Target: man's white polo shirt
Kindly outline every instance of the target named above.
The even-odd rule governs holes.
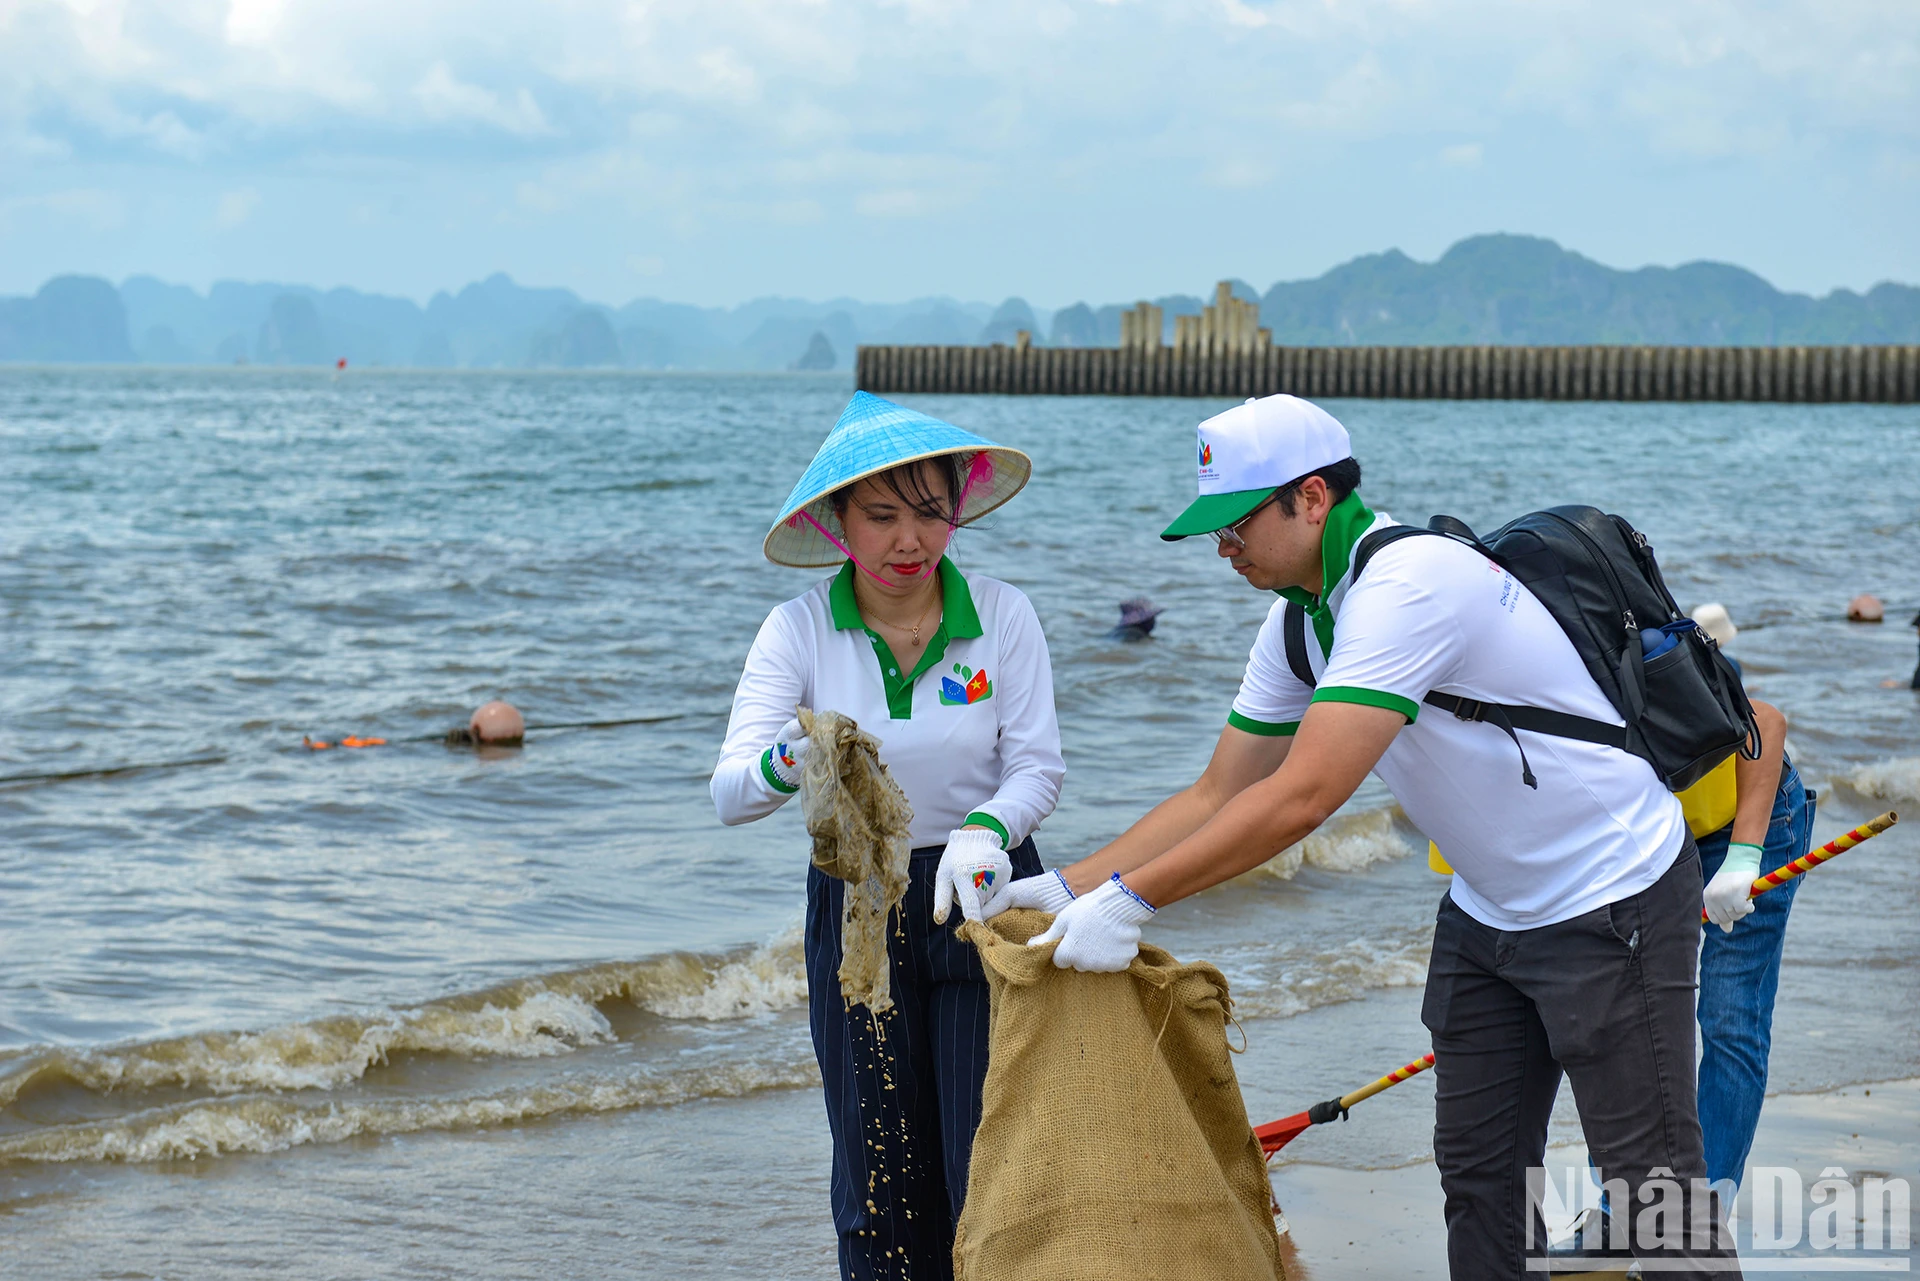
[[[732,825],[771,814],[793,794],[765,767],[765,752],[798,706],[841,712],[881,741],[881,758],[908,798],[914,817],[910,835],[915,848],[944,844],[950,831],[972,821],[994,829],[1009,849],[1023,840],[1054,810],[1064,775],[1048,651],[1033,607],[1020,591],[994,578],[967,579],[944,557],[939,566],[943,596],[942,621],[912,669],[904,668],[880,637],[865,627],[854,596],[851,562],[836,576],[772,610],[747,656],[711,790],[721,821]]]
[[[1539,789],[1525,787],[1515,743],[1494,725],[1464,721],[1420,701],[1431,690],[1487,701],[1535,706],[1619,724],[1622,719],[1593,681],[1569,639],[1534,595],[1500,566],[1450,538],[1421,536],[1398,540],[1372,556],[1357,584],[1347,571],[1327,599],[1335,621],[1330,654],[1309,626],[1307,650],[1319,686],[1311,690],[1293,675],[1285,657],[1283,600],[1275,604],[1257,636],[1229,723],[1257,734],[1292,734],[1313,701],[1348,701],[1393,708],[1408,720],[1374,769],[1415,826],[1438,845],[1456,873],[1450,895],[1466,913],[1493,928],[1519,930],[1557,923],[1638,893],[1662,876],[1682,849],[1686,831],[1681,805],[1640,757],[1604,746],[1520,730]],[[1397,523],[1381,515],[1368,531]]]

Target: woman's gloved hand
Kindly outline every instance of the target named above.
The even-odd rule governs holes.
[[[983,919],[989,920],[1007,910],[1015,908],[1034,909],[1056,915],[1076,899],[1060,871],[1054,870],[1041,875],[1014,880],[1004,894],[996,896],[983,910]]]
[[[780,790],[790,793],[798,791],[810,740],[804,733],[797,718],[792,718],[783,726],[774,744],[767,749],[762,758],[763,770]]]
[[[1012,870],[1010,860],[996,833],[986,828],[962,828],[951,832],[936,872],[934,894],[933,921],[944,925],[957,896],[965,920],[978,921],[1001,910],[998,906],[986,909],[1005,894],[1012,883]]]
[[[1116,872],[1105,884],[1064,906],[1049,929],[1029,941],[1028,947],[1058,942],[1052,961],[1060,969],[1070,968],[1087,972],[1118,972],[1126,969],[1138,952],[1141,935],[1140,926],[1154,916],[1156,909],[1127,887]]]
[[[1730,843],[1723,863],[1704,889],[1703,902],[1709,921],[1728,933],[1732,931],[1735,923],[1755,910],[1750,895],[1752,884],[1758,878],[1763,847],[1741,843]]]

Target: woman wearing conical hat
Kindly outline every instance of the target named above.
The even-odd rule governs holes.
[[[1027,456],[864,392],[857,393],[786,502],[763,547],[775,564],[840,570],[770,613],[747,657],[711,790],[722,822],[735,825],[770,815],[796,794],[808,745],[794,714],[798,706],[839,711],[880,740],[882,758],[914,811],[908,890],[887,931],[894,1008],[883,1016],[848,1010],[837,978],[844,883],[810,866],[805,941],[813,1035],[833,1138],[832,1205],[844,1277],[947,1277],[986,1067],[988,993],[976,951],[954,935],[961,916],[977,920],[1013,879],[1041,874],[1031,834],[1055,806],[1064,774],[1047,649],[1036,615],[1022,592],[994,578],[964,576],[945,554],[954,531],[1006,503],[1031,474]]]

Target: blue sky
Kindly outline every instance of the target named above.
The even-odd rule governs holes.
[[[1226,275],[1263,287],[1391,246],[1427,260],[1461,237],[1491,230],[1544,234],[1615,267],[1719,258],[1805,292],[1920,279],[1920,5],[1910,0],[1607,0],[1084,1],[1072,0],[0,0],[0,294],[29,292],[54,273],[151,274],[204,287],[219,278],[285,280],[426,296],[499,270],[613,303],[643,294],[712,305],[768,294],[896,300],[935,292],[991,301],[1016,293],[1043,307],[1201,290]]]

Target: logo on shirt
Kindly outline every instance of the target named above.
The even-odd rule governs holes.
[[[967,706],[990,698],[992,694],[992,685],[984,668],[977,672],[956,662],[952,669],[959,680],[944,676],[940,682],[939,701],[942,706]]]

